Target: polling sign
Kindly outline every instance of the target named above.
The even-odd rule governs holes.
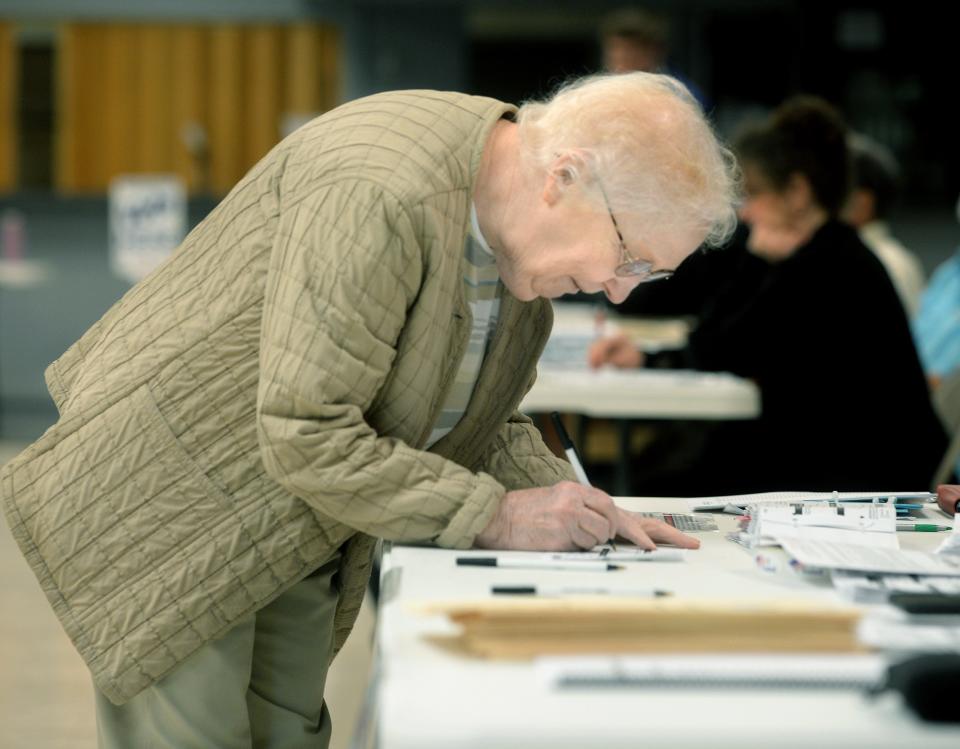
[[[112,271],[133,284],[143,279],[166,259],[185,237],[187,226],[187,209],[185,185],[181,179],[172,175],[122,175],[111,180],[109,196],[110,258]]]

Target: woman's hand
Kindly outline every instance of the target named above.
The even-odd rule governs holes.
[[[644,353],[636,348],[627,335],[620,333],[615,336],[599,339],[590,346],[587,357],[589,365],[594,369],[607,364],[620,368],[637,368],[643,366],[644,360]]]
[[[945,484],[938,486],[936,491],[939,505],[942,510],[947,513],[952,515],[957,513],[958,503],[960,503],[960,485],[951,485]]]

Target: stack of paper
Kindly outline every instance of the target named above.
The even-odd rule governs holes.
[[[472,653],[495,658],[525,658],[553,654],[672,652],[820,652],[858,651],[855,631],[860,614],[856,609],[806,601],[781,602],[648,599],[564,599],[491,600],[430,604],[420,610],[433,615],[446,615],[462,629],[454,644]]]
[[[822,502],[827,501],[845,504],[854,503],[884,503],[891,504],[897,508],[898,514],[905,514],[936,501],[936,495],[927,492],[827,492],[778,491],[741,495],[731,495],[693,498],[686,500],[691,511],[723,511],[729,508],[744,508],[750,505],[791,502]]]

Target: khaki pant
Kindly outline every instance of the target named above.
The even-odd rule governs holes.
[[[333,620],[338,594],[331,581],[339,562],[335,558],[214,642],[208,643],[170,674],[123,705],[116,706],[95,689],[99,748],[111,749],[326,749],[330,738],[331,720],[323,700],[324,683],[333,640]]]

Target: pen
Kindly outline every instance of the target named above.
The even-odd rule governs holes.
[[[623,570],[624,566],[600,561],[562,562],[546,560],[487,557],[457,557],[456,562],[457,566],[477,566],[522,569],[560,570],[569,571],[604,571]]]
[[[906,523],[904,524],[897,524],[897,531],[904,531],[931,532],[945,531],[949,531],[953,529],[949,526],[934,524],[910,523]]]
[[[551,413],[551,419],[554,425],[555,429],[565,453],[575,473],[580,484],[584,486],[591,486],[575,448],[561,420],[558,412],[555,411]]]
[[[646,588],[625,588],[621,589],[604,587],[580,587],[516,585],[514,586],[492,586],[491,593],[495,595],[536,595],[543,596],[592,595],[626,596],[631,597],[664,597],[673,595],[668,591]]]
[[[588,487],[592,486],[586,474],[572,441],[563,424],[558,412],[555,411],[551,413],[551,418],[560,441],[566,455],[580,484]],[[617,550],[612,537],[608,542],[613,549]]]

